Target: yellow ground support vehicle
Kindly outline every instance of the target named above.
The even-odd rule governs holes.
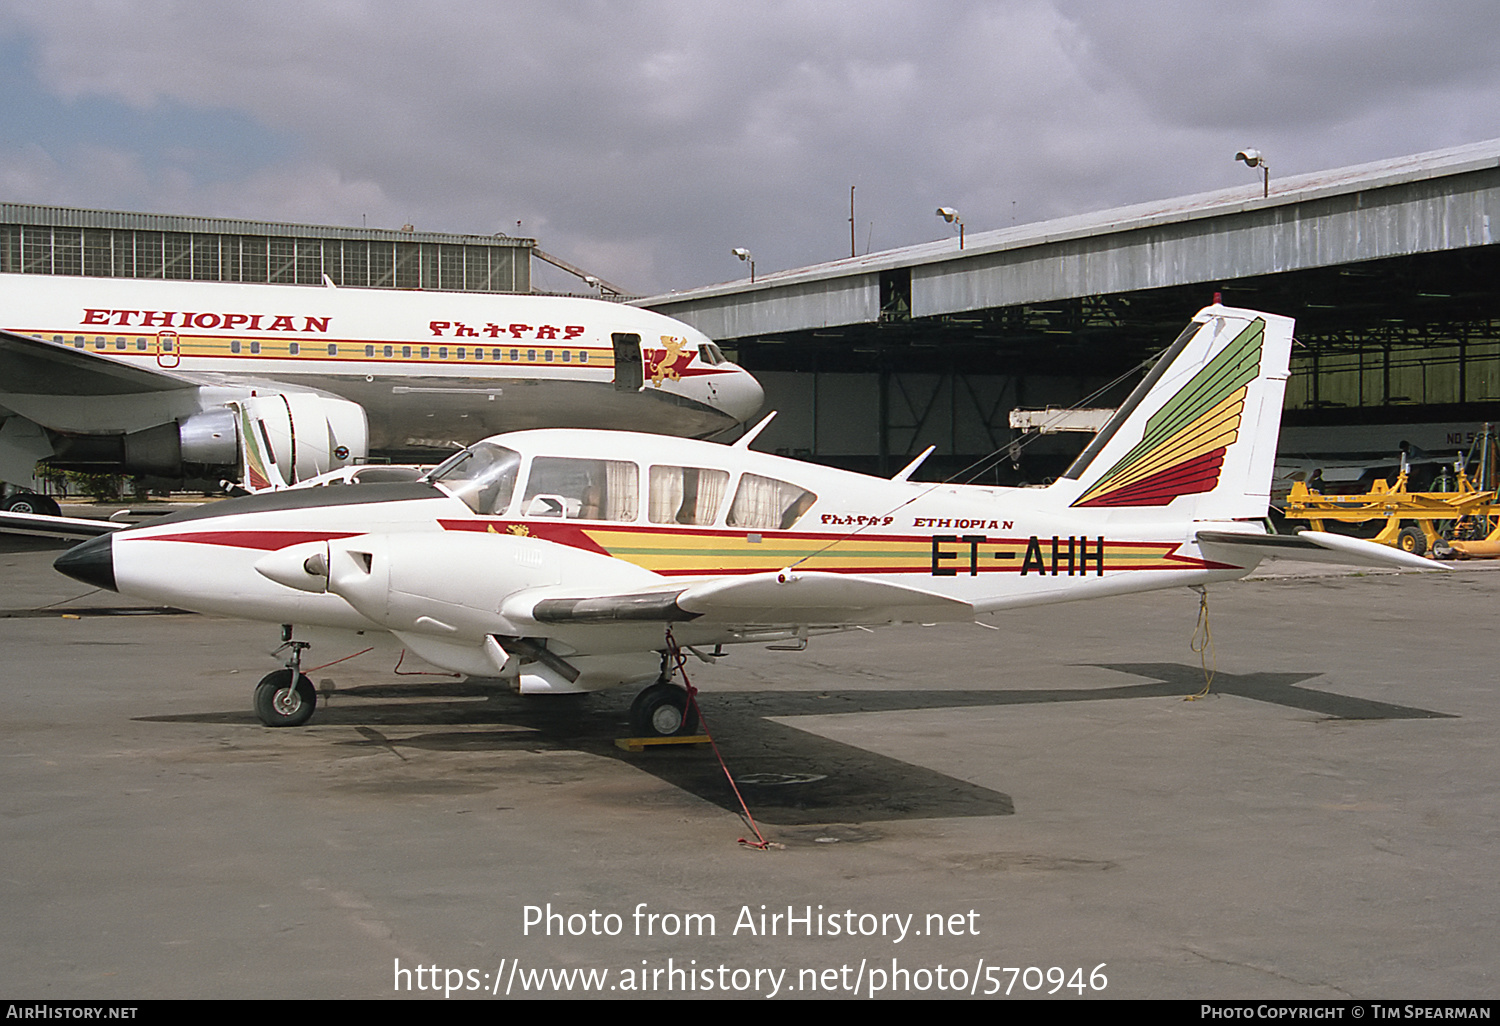
[[[1355,523],[1384,519],[1386,524],[1372,540],[1419,555],[1433,551],[1441,543],[1464,555],[1500,555],[1500,507],[1495,506],[1496,490],[1478,490],[1461,467],[1457,473],[1457,490],[1449,492],[1407,492],[1407,471],[1403,469],[1393,484],[1377,480],[1370,492],[1357,495],[1324,495],[1309,489],[1304,481],[1295,482],[1284,504],[1284,514],[1288,519],[1307,519],[1314,530],[1324,530],[1324,521]],[[1468,540],[1451,540],[1467,535]]]

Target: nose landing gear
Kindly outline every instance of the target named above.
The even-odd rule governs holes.
[[[316,709],[317,695],[310,679],[299,671],[302,651],[310,647],[310,643],[291,640],[289,627],[283,627],[283,644],[278,651],[291,650],[284,668],[268,674],[256,686],[253,703],[256,715],[266,727],[296,727],[307,723]]]

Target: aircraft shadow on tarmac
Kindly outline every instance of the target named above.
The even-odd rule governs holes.
[[[796,728],[772,719],[829,714],[871,713],[1184,696],[1202,689],[1200,667],[1165,663],[1140,664],[1089,664],[1148,679],[1152,682],[1086,689],[895,691],[875,690],[715,692],[699,696],[721,750],[757,819],[784,826],[914,819],[1010,815],[1015,811],[1010,795]],[[382,747],[405,760],[402,749],[466,752],[530,750],[572,750],[625,762],[693,795],[738,814],[738,805],[709,747],[669,746],[631,754],[613,743],[626,730],[629,689],[539,700],[519,698],[498,682],[470,681],[462,683],[417,683],[355,687],[338,691],[317,713],[316,726],[352,726],[361,738],[337,743]],[[1312,690],[1298,686],[1318,673],[1219,673],[1212,691],[1310,712],[1333,719],[1448,719],[1448,714]],[[218,713],[139,717],[143,721],[256,723],[249,713]],[[488,724],[504,729],[474,730]]]

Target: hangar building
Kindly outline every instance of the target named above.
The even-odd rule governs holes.
[[[323,284],[324,274],[338,286],[497,292],[527,292],[531,290],[530,259],[535,240],[500,236],[478,236],[382,229],[352,228],[90,210],[0,202],[0,272],[311,285]]]
[[[762,437],[769,448],[864,470],[892,472],[929,444],[938,446],[924,477],[948,474],[1010,442],[1009,409],[1074,404],[1123,374],[1124,380],[1091,403],[1114,406],[1139,376],[1129,372],[1170,342],[1193,314],[1220,294],[1224,303],[1295,316],[1297,331],[1282,447],[1325,447],[1392,457],[1400,438],[1427,449],[1455,451],[1483,421],[1500,421],[1500,258],[1491,223],[1500,222],[1500,139],[1313,174],[1263,181],[1249,175],[1243,187],[1021,226],[888,251],[640,300],[641,304],[691,323],[716,339],[767,386],[768,404],[782,413]],[[1031,480],[1063,465],[1082,444],[1078,437],[1052,436],[1027,452]],[[1004,464],[988,480],[1015,480]]]

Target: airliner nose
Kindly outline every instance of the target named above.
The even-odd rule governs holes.
[[[738,422],[745,423],[751,420],[759,411],[764,403],[765,395],[762,385],[753,375],[736,365],[739,372],[734,378],[730,387],[725,390],[721,407]]]
[[[114,572],[112,546],[113,534],[106,534],[91,539],[65,552],[54,561],[54,568],[61,573],[81,582],[113,591],[117,591]]]

